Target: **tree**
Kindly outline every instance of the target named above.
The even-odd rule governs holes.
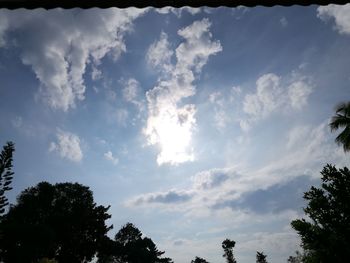
[[[193,263],[209,263],[209,262],[202,258],[198,257],[195,258],[195,259],[190,262]]]
[[[306,253],[302,262],[347,262],[350,255],[349,246],[350,248],[350,172],[348,168],[338,169],[331,165],[327,164],[323,169],[321,173],[322,177],[322,181],[321,188],[317,188],[312,186],[310,190],[304,194],[304,199],[308,201],[308,205],[304,210],[310,220],[300,219],[292,221],[291,224],[301,237],[302,245]]]
[[[173,261],[169,258],[160,258],[164,253],[163,251],[159,251],[154,243],[150,238],[146,237],[142,237],[141,231],[131,223],[127,223],[127,224],[123,226],[115,236],[115,241],[114,250],[112,253],[112,257],[110,257],[110,262],[137,263],[170,263]]]
[[[99,249],[100,241],[105,239],[107,233],[112,227],[107,227],[104,221],[111,217],[107,212],[110,207],[98,206],[94,203],[92,193],[88,187],[75,183],[60,183],[53,185],[46,182],[41,182],[37,186],[26,189],[21,193],[17,199],[17,204],[9,208],[9,212],[5,215],[2,223],[3,231],[3,236],[1,239],[1,253],[2,259],[6,262],[36,262],[41,259],[46,258],[62,262],[85,262],[90,261]]]
[[[229,239],[225,239],[222,243],[222,247],[224,251],[223,257],[226,258],[226,262],[229,263],[236,263],[236,262],[235,258],[234,260],[233,249],[235,245],[235,241]]]
[[[0,154],[0,217],[4,214],[6,206],[9,204],[7,199],[4,193],[12,189],[12,187],[10,187],[13,177],[12,164],[13,160],[14,144],[11,142],[7,142]]]
[[[256,263],[267,263],[266,257],[268,257],[262,252],[258,252],[257,250],[256,259]]]
[[[341,103],[336,107],[335,112],[336,113],[332,118],[330,124],[331,131],[335,131],[341,128],[345,129],[337,136],[335,140],[338,145],[343,145],[343,148],[345,152],[350,151],[350,102],[345,102],[347,103]]]

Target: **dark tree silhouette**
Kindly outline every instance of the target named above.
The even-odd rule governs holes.
[[[198,257],[195,258],[195,259],[190,262],[193,263],[209,263],[209,262],[202,258]]]
[[[335,109],[335,113],[336,113],[332,118],[330,124],[331,131],[335,131],[341,128],[345,129],[337,136],[335,140],[338,145],[343,145],[343,148],[345,152],[350,151],[350,102],[345,102],[347,103],[340,103]]]
[[[13,177],[12,164],[13,160],[14,144],[11,142],[7,142],[0,154],[0,219],[3,214],[4,214],[6,206],[9,204],[7,199],[4,193],[12,189],[12,187],[10,187]]]
[[[256,259],[256,263],[267,263],[266,257],[268,257],[262,252],[258,252],[257,250]]]
[[[295,251],[296,255],[292,256],[289,256],[289,258],[287,260],[288,263],[302,263],[302,255],[299,251]]]
[[[229,239],[225,239],[222,243],[222,247],[224,251],[223,257],[226,258],[226,262],[229,263],[236,263],[236,261],[233,254],[233,249],[235,245],[235,241]]]
[[[36,186],[27,189],[22,192],[17,199],[17,204],[9,208],[9,212],[5,215],[2,223],[3,231],[3,238],[1,238],[2,258],[5,262],[37,262],[42,258],[53,259],[59,262],[66,262],[77,263],[90,261],[99,249],[100,242],[104,240],[108,231],[112,227],[107,227],[104,221],[111,217],[107,212],[110,207],[98,206],[94,203],[92,193],[88,187],[75,183],[60,183],[53,185],[43,181]]]
[[[331,165],[327,164],[323,169],[321,173],[322,177],[322,188],[311,187],[309,191],[304,194],[304,199],[308,200],[308,204],[304,211],[311,220],[299,219],[291,222],[292,227],[296,230],[301,237],[302,246],[307,253],[303,262],[348,262],[350,254],[350,173],[349,168],[337,169]]]
[[[100,260],[100,262],[112,262],[135,263],[170,263],[173,261],[169,258],[160,258],[165,253],[158,250],[155,244],[150,238],[146,237],[142,237],[141,231],[131,223],[127,223],[127,224],[123,226],[115,236],[115,240],[114,249],[111,254],[112,254],[107,261]]]

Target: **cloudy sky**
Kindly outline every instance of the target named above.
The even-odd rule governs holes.
[[[112,237],[125,222],[132,222],[157,243],[159,248],[178,263],[190,262],[197,255],[213,262],[223,262],[221,243],[226,237],[236,241],[235,256],[240,263],[255,262],[255,251],[265,251],[271,263],[284,262],[298,248],[299,238],[290,227],[291,220],[302,216],[302,193],[319,182],[319,172],[327,162],[339,166],[350,165],[349,157],[334,142],[335,134],[331,134],[328,125],[335,105],[350,98],[350,4],[343,6],[327,6],[255,8],[146,9],[34,10],[0,10],[0,144],[12,139],[16,145],[13,189],[9,196],[12,202],[22,190],[41,181],[56,182],[79,182],[90,187],[98,204],[109,205],[114,229],[109,233]]]

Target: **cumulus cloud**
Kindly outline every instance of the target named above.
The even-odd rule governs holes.
[[[194,160],[193,150],[190,144],[192,135],[196,122],[195,115],[196,109],[194,105],[190,104],[179,106],[183,99],[194,95],[196,91],[193,83],[195,79],[195,74],[199,74],[202,68],[207,62],[209,56],[220,52],[222,48],[219,41],[212,41],[212,36],[209,30],[210,24],[208,18],[195,22],[189,26],[179,30],[177,34],[185,40],[175,49],[176,60],[176,64],[171,66],[172,70],[170,74],[163,74],[155,87],[147,92],[146,95],[148,106],[148,115],[147,124],[143,131],[146,136],[148,145],[159,145],[161,149],[156,161],[160,165],[165,163],[176,164]],[[163,50],[167,59],[161,60],[157,58],[153,59],[148,56],[148,61],[163,68],[169,67],[169,57],[171,53],[165,44],[165,36],[162,32],[159,42],[151,45],[151,50],[160,43],[164,42],[161,46],[166,46]],[[157,57],[162,57],[159,53]]]
[[[124,9],[112,8],[100,10],[96,9],[84,10],[75,9],[71,10],[63,10],[57,9],[48,11],[39,9],[30,11],[22,10],[11,11],[7,10],[1,10],[0,45],[10,45],[14,42],[21,51],[21,59],[24,64],[31,67],[40,83],[40,97],[52,108],[66,111],[75,106],[77,101],[84,99],[86,89],[83,77],[88,65],[92,65],[92,78],[97,79],[100,74],[96,67],[108,53],[113,59],[117,59],[126,49],[123,36],[132,28],[132,21],[146,11],[134,8]],[[6,38],[11,35],[16,39],[6,42]]]
[[[280,77],[273,73],[269,73],[261,76],[256,82],[256,92],[246,95],[243,101],[243,110],[249,117],[240,121],[241,128],[244,130],[248,130],[254,122],[267,117],[274,112],[277,111],[300,110],[307,105],[308,96],[312,93],[312,87],[309,81],[304,77],[299,77],[299,79],[294,79],[288,83]]]
[[[72,133],[60,130],[59,129],[56,135],[57,137],[57,142],[51,142],[49,149],[50,152],[54,151],[58,153],[61,157],[69,160],[74,162],[78,162],[82,160],[83,156],[83,154],[80,145],[80,140],[78,136]]]
[[[324,21],[326,21],[330,19],[333,19],[335,23],[335,29],[341,34],[350,34],[350,4],[342,5],[337,5],[331,4],[327,6],[321,6],[317,8],[317,16]]]
[[[116,157],[112,155],[114,154],[110,151],[109,151],[105,153],[104,154],[104,158],[109,161],[110,161],[115,165],[117,165],[119,163],[119,159]]]

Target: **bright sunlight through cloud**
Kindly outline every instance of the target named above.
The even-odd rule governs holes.
[[[162,150],[157,159],[157,163],[160,165],[165,163],[169,163],[173,165],[188,161],[193,161],[194,159],[193,149],[191,147],[192,130],[195,123],[194,115],[195,111],[193,105],[189,105],[183,109],[177,109],[170,106],[166,109],[162,110],[157,117],[152,119],[153,126],[158,128],[152,132],[149,141],[150,144],[154,144],[158,143]]]

